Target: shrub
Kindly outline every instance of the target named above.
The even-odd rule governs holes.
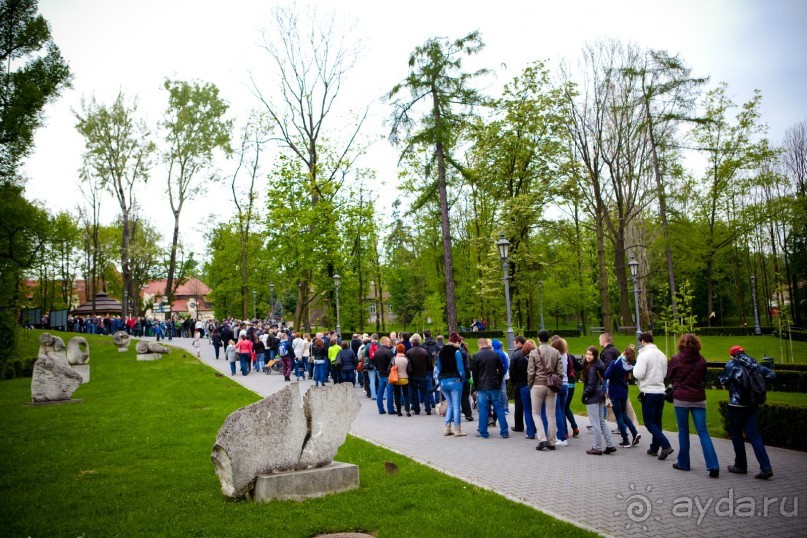
[[[0,372],[5,380],[17,378],[32,377],[34,363],[36,362],[37,358],[20,359],[9,359],[0,365]]]
[[[698,336],[754,336],[754,327],[750,326],[729,326],[727,327],[695,327],[695,331]],[[664,326],[657,326],[652,329],[653,335],[661,336],[665,334]],[[769,326],[761,327],[762,335],[774,335],[774,328]],[[794,335],[794,340],[796,339]]]
[[[758,418],[758,429],[765,443],[769,445],[803,450],[807,449],[807,407],[801,407],[776,403],[767,403],[759,407]],[[728,402],[724,400],[719,402],[719,407],[723,420],[724,429],[729,435]]]

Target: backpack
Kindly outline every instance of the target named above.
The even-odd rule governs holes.
[[[742,377],[742,386],[744,394],[748,396],[749,402],[756,405],[760,405],[765,403],[767,390],[765,378],[760,371],[760,367],[756,366],[751,369],[741,366],[743,370]]]
[[[378,344],[375,340],[370,344],[368,356],[372,361],[378,348]]]

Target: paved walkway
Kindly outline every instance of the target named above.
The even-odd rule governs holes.
[[[476,423],[462,422],[469,435],[463,438],[441,436],[443,421],[437,414],[406,417],[379,415],[376,404],[356,389],[362,408],[352,427],[351,434],[406,456],[447,474],[496,492],[556,517],[610,536],[663,536],[680,535],[689,538],[736,535],[776,537],[807,535],[807,453],[767,447],[776,476],[767,482],[753,479],[757,464],[749,444],[747,449],[751,474],[743,476],[728,473],[726,467],[733,462],[733,447],[728,439],[713,439],[721,467],[720,479],[708,478],[697,436],[691,436],[691,472],[683,472],[672,469],[676,453],[663,462],[646,454],[650,436],[644,428],[638,427],[643,436],[638,448],[622,449],[610,456],[589,456],[584,453],[592,444],[591,434],[581,432],[580,437],[553,452],[535,450],[536,443],[512,431],[510,439],[500,439],[493,427],[489,439],[474,438]],[[262,396],[270,395],[286,385],[282,375],[253,372],[244,378],[239,373],[232,379]],[[215,360],[212,346],[205,341],[201,353],[204,362],[229,376],[229,364],[223,359]],[[179,338],[170,343],[192,351],[191,340]],[[678,447],[677,433],[666,433],[674,448]],[[577,417],[581,431],[588,422],[586,417]],[[314,382],[305,380],[299,386],[304,392]]]

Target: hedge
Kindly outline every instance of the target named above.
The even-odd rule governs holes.
[[[484,338],[497,338],[502,340],[506,339],[506,332],[501,330],[488,330],[484,331],[472,331],[470,332],[464,331],[457,333],[465,339]],[[548,330],[550,335],[558,335],[565,338],[570,337],[577,337],[581,336],[581,331],[574,329],[558,329],[554,330]],[[520,333],[516,333],[516,335],[521,334],[526,338],[537,338],[539,330],[525,330]]]
[[[726,327],[695,327],[695,333],[699,336],[754,336],[754,327],[748,326],[728,326]],[[774,327],[770,326],[763,326],[761,330],[762,335],[773,335],[775,331]],[[652,329],[653,334],[660,336],[665,334],[663,325]]]
[[[0,364],[0,373],[5,380],[17,378],[32,377],[34,364],[38,358],[34,357],[33,358],[23,359],[10,359]]]
[[[767,383],[768,390],[783,392],[807,392],[807,372],[801,371],[776,370],[776,379]],[[707,388],[713,388],[717,389],[722,388],[719,384],[717,378],[723,372],[723,368],[707,368],[706,383]]]
[[[773,403],[767,403],[759,407],[757,425],[763,440],[766,444],[774,446],[807,450],[807,407],[798,407],[787,404]],[[719,402],[719,409],[722,416],[724,429],[730,436],[728,412],[728,402],[724,400]]]

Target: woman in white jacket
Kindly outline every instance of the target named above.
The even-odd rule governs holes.
[[[640,389],[640,400],[642,404],[642,413],[645,426],[652,436],[652,441],[647,453],[653,456],[657,456],[659,460],[664,460],[674,451],[661,428],[665,394],[665,385],[664,380],[666,376],[668,363],[667,358],[653,343],[653,335],[649,333],[642,333],[639,338],[641,347],[633,370],[633,374]]]

